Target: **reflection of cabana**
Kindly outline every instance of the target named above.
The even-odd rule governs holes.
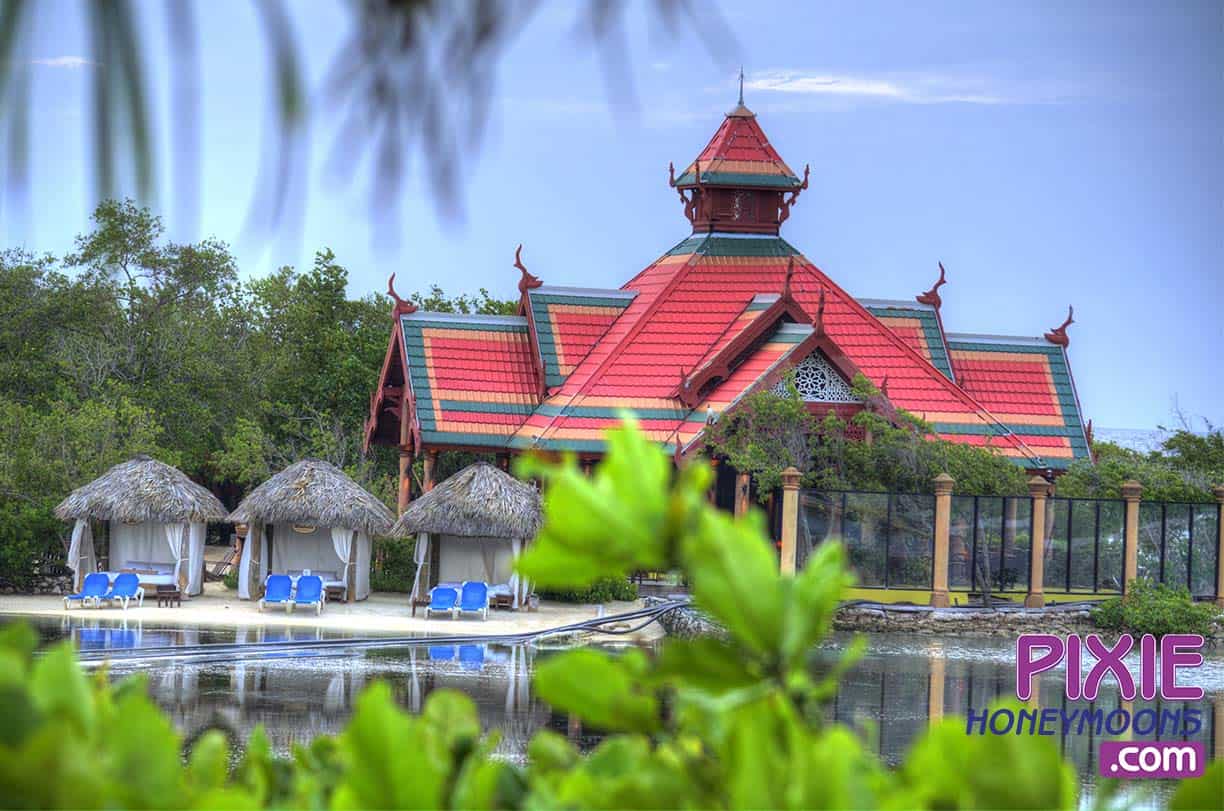
[[[481,462],[467,467],[441,483],[409,505],[392,530],[392,535],[400,537],[418,536],[415,555],[417,570],[412,589],[412,601],[420,601],[436,584],[476,580],[504,587],[516,609],[530,594],[528,584],[514,573],[514,564],[525,544],[535,537],[541,522],[541,499],[535,487],[517,480],[492,465]]]
[[[109,531],[108,568],[112,574],[133,570],[143,585],[178,585],[185,594],[199,594],[203,583],[203,549],[207,522],[225,521],[225,508],[215,496],[177,469],[140,454],[129,461],[116,465],[92,482],[72,492],[54,511],[61,520],[75,521],[67,564],[74,572],[77,585],[97,564],[90,521],[107,522]]]
[[[229,517],[232,522],[248,524],[249,530],[239,565],[239,597],[247,600],[259,597],[267,574],[280,573],[296,576],[307,570],[322,577],[326,585],[343,588],[348,602],[368,597],[372,535],[386,535],[395,519],[385,506],[336,467],[322,460],[306,459],[288,467],[252,491]]]

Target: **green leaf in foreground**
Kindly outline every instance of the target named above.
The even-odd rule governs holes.
[[[631,651],[620,657],[592,649],[579,649],[559,654],[538,665],[535,676],[535,688],[539,696],[558,709],[573,713],[600,729],[608,731],[637,731],[648,732],[657,729],[659,708],[657,699],[646,685],[638,677],[644,668],[645,660],[640,651]]]

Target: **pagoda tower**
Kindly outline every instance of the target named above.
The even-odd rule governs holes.
[[[803,180],[799,179],[775,150],[757,122],[755,114],[743,103],[741,75],[741,93],[736,107],[726,114],[724,121],[705,148],[678,178],[670,166],[670,184],[679,191],[685,212],[695,231],[738,233],[778,234],[800,192],[807,188],[809,168],[805,166]]]

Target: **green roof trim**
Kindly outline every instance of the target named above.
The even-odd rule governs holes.
[[[798,256],[800,252],[780,237],[774,236],[750,237],[741,238],[699,234],[690,237],[668,251],[666,255],[681,255],[699,253],[703,255],[721,257],[781,257]]]
[[[918,320],[921,324],[925,344],[933,366],[951,381],[954,377],[948,347],[944,341],[935,312],[929,309],[879,305],[867,305],[866,309],[878,318],[910,318]]]
[[[545,385],[550,388],[562,385],[569,376],[561,372],[554,327],[547,308],[554,304],[610,308],[614,308],[624,311],[632,302],[634,298],[622,295],[604,297],[563,294],[529,292],[528,298],[531,309],[532,320],[535,326],[536,343],[544,369]]]
[[[496,448],[503,448],[508,447],[508,436],[473,432],[469,433],[446,432],[422,429],[422,441],[427,444],[466,445]]]
[[[1046,357],[1064,423],[1062,427],[1008,424],[1014,432],[1023,434],[1061,436],[1068,438],[1075,459],[1090,458],[1090,451],[1085,436],[1082,418],[1067,357],[1062,347],[1043,342],[1006,343],[1004,338],[998,342],[950,339],[948,343],[952,351],[976,351],[999,354],[1037,354]],[[1052,460],[1047,460],[1048,466],[1057,467]],[[1043,430],[1055,429],[1050,433],[1046,434]]]
[[[788,174],[728,172],[701,172],[701,185],[744,186],[763,188],[791,189],[799,186],[803,183],[795,176]],[[699,186],[695,174],[691,171],[684,174],[674,182],[676,186]]]
[[[429,328],[453,329],[471,331],[480,331],[518,333],[526,333],[528,328],[525,320],[521,323],[505,323],[504,316],[489,316],[490,319],[503,319],[499,321],[482,322],[468,319],[477,319],[482,316],[463,316],[464,320],[453,320],[445,318],[433,319],[426,317],[404,318],[401,323],[405,332],[412,329]]]
[[[446,399],[439,401],[439,407],[444,410],[476,413],[532,415],[536,409],[530,405],[508,403],[469,401]]]

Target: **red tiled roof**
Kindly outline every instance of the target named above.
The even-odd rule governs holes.
[[[740,185],[754,187],[793,188],[801,183],[770,143],[753,114],[741,106],[728,115],[705,148],[675,181],[677,186],[691,186],[698,182],[697,170],[700,169],[700,182],[722,185]]]
[[[524,317],[443,316],[419,312],[401,317],[404,353],[421,441],[435,445],[564,449],[597,453],[602,450],[603,432],[617,422],[623,409],[635,413],[648,435],[660,442],[691,442],[703,430],[707,410],[721,412],[792,364],[814,344],[840,358],[839,368],[858,369],[898,407],[929,421],[940,436],[967,444],[988,445],[1027,464],[1059,466],[1088,452],[1064,350],[1046,343],[945,338],[935,310],[879,302],[868,310],[777,235],[693,234],[631,279],[620,292],[538,287],[526,291]],[[753,115],[742,107],[730,113],[699,158],[703,182],[768,187],[780,177],[799,183],[765,137]],[[384,422],[395,409],[381,404],[398,389],[384,380],[372,401],[371,435],[384,442],[395,433]],[[819,319],[820,332],[804,324],[781,328],[778,311],[761,320],[765,307],[782,293],[792,263],[786,318]],[[684,381],[701,385],[686,387],[684,402],[677,396]],[[803,344],[796,337],[806,330],[813,337]]]

